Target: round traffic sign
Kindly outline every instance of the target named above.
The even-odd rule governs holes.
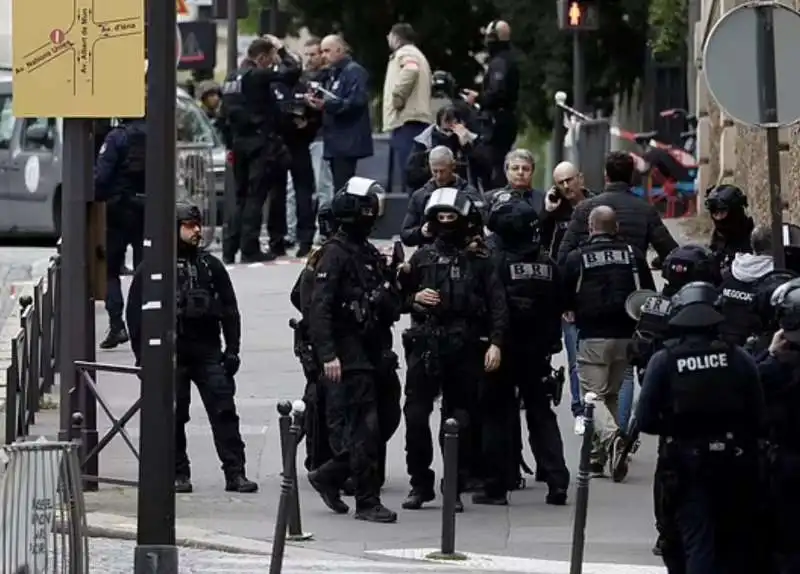
[[[800,77],[797,73],[797,55],[800,51],[800,13],[777,2],[752,2],[737,7],[725,14],[713,27],[703,51],[703,71],[711,94],[725,112],[740,123],[763,127],[761,93],[763,83],[759,68],[761,64],[758,57],[758,41],[762,26],[757,9],[772,10],[777,100],[777,125],[790,125],[800,120]]]

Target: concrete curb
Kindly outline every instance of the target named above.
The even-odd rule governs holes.
[[[178,521],[176,528],[176,545],[180,547],[208,550],[238,554],[245,554],[267,556],[271,555],[272,542],[232,536],[189,526]],[[132,540],[136,539],[137,519],[122,516],[90,511],[87,515],[87,533],[88,537]],[[321,561],[346,558],[351,561],[359,561],[376,562],[375,558],[359,558],[328,552],[319,551],[287,543],[286,555],[294,559],[308,561]]]

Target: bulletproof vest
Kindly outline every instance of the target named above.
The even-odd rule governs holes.
[[[525,254],[521,254],[510,252],[503,253],[500,269],[500,276],[505,286],[511,321],[512,329],[522,328],[528,330],[539,312],[555,303],[556,299],[555,267],[547,256],[541,256],[535,251]]]
[[[668,319],[670,308],[670,299],[660,295],[654,295],[647,299],[642,306],[642,311],[639,320],[637,324],[636,331],[647,334],[653,338],[661,339],[666,335],[668,327]]]
[[[220,310],[217,295],[214,287],[212,274],[204,257],[201,255],[194,260],[183,258],[177,259],[177,296],[176,305],[178,319],[195,320],[209,318],[219,318]]]
[[[145,173],[147,137],[144,125],[140,122],[124,124],[121,128],[125,133],[127,150],[124,155],[114,186],[112,195],[120,197],[131,198],[144,195],[145,191]]]
[[[241,69],[229,74],[221,87],[222,97],[222,105],[224,113],[233,129],[238,133],[248,128],[250,123],[247,117],[247,109],[245,97],[242,87],[242,80],[249,71]]]
[[[417,265],[421,279],[420,289],[430,288],[438,291],[441,301],[439,305],[430,310],[430,314],[436,317],[443,322],[466,320],[472,317],[485,316],[485,304],[482,299],[474,295],[476,282],[473,267],[465,251],[461,250],[450,252],[439,250],[435,244],[424,247],[427,257],[421,259]]]
[[[665,420],[669,421],[670,436],[688,439],[719,438],[741,426],[748,407],[750,381],[745,380],[733,367],[733,346],[717,340],[681,340],[674,344],[667,344],[669,359],[670,379],[669,383],[671,404],[665,406],[670,411]]]
[[[581,272],[576,291],[576,314],[587,320],[601,320],[608,317],[627,316],[625,309],[625,302],[630,293],[640,288],[640,281],[638,269],[632,248],[623,242],[613,241],[596,241],[587,244],[579,248],[581,263]]]
[[[719,333],[724,340],[737,345],[743,345],[751,334],[755,334],[760,325],[760,320],[754,306],[754,300],[757,289],[758,281],[750,282],[743,282],[730,275],[722,282],[720,290],[721,294],[720,310],[726,318],[719,328]]]
[[[273,83],[273,94],[280,110],[282,116],[293,116],[302,117],[305,113],[305,102],[304,93],[299,90],[288,85],[282,82]]]

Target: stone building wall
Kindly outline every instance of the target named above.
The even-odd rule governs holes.
[[[751,212],[758,222],[769,223],[769,193],[766,154],[765,131],[736,124],[721,110],[709,93],[701,69],[697,79],[697,107],[699,122],[700,189],[703,190],[719,181],[738,185],[747,193]],[[785,204],[784,221],[800,222],[800,127],[783,129],[780,134],[781,148],[782,193]],[[695,53],[702,54],[702,41],[707,17],[716,22],[720,12],[724,13],[740,4],[744,0],[719,0],[717,14],[710,14],[713,0],[703,0],[702,17],[695,30]],[[800,9],[800,0],[785,0],[786,5]],[[702,214],[702,196],[699,207]]]

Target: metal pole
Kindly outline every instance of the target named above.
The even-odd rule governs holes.
[[[588,392],[584,398],[584,422],[578,475],[577,476],[575,513],[570,565],[570,574],[582,574],[585,543],[585,531],[587,519],[590,477],[590,460],[594,431],[594,403],[597,398],[596,393]]]
[[[455,551],[455,543],[456,515],[455,508],[458,495],[458,463],[459,423],[455,418],[448,418],[443,425],[444,435],[443,439],[444,463],[442,516],[441,545],[440,552],[429,554],[428,558],[436,559],[465,560],[466,556]]]
[[[292,478],[293,484],[292,497],[288,519],[288,535],[287,539],[291,541],[299,541],[310,540],[314,535],[303,533],[302,528],[299,499],[299,494],[295,462],[294,467],[295,473]],[[286,459],[290,454],[291,447],[290,442],[292,439],[290,429],[292,421],[291,415],[292,409],[292,404],[288,401],[281,401],[277,407],[279,415],[279,428],[281,444],[282,459],[286,465]],[[295,448],[295,457],[297,449]]]
[[[584,64],[582,38],[581,32],[576,29],[573,33],[573,107],[580,112],[586,112],[585,96],[584,89]]]
[[[175,108],[176,64],[171,50],[154,50],[150,52],[147,80],[147,122],[146,195],[143,269],[142,348],[142,396],[137,537],[134,574],[178,574],[178,552],[175,543],[174,440],[174,424],[176,245],[175,196]],[[176,14],[173,3],[150,1],[148,5],[148,42],[150,46],[175,46]]]
[[[88,119],[64,119],[62,212],[63,232],[61,240],[61,277],[64,281],[59,281],[59,329],[60,417],[59,439],[64,441],[81,438],[85,441],[84,448],[92,448],[97,442],[96,409],[87,408],[93,412],[84,412],[85,422],[82,437],[72,436],[72,414],[79,410],[78,397],[80,393],[71,391],[82,383],[74,366],[76,359],[93,362],[95,358],[94,339],[94,304],[90,298],[88,248],[88,203],[93,200],[93,153],[94,149],[93,122]],[[87,474],[98,475],[95,458],[93,463],[84,468]]]
[[[227,73],[230,74],[238,68],[238,35],[237,4],[236,0],[227,0]]]
[[[277,36],[278,28],[278,20],[279,4],[279,0],[271,0],[270,9],[270,33]]]
[[[780,158],[778,125],[777,92],[775,62],[775,46],[773,16],[773,8],[769,6],[755,7],[757,19],[756,35],[758,84],[762,88],[758,91],[761,110],[761,122],[766,128],[768,175],[770,194],[771,227],[773,242],[773,255],[776,268],[782,268],[786,265],[782,231],[783,203],[781,187]]]
[[[302,400],[296,400],[292,405],[292,421],[288,443],[288,449],[283,461],[281,492],[278,508],[278,512],[275,527],[269,574],[280,574],[282,570],[288,522],[290,511],[292,492],[296,487],[293,480],[296,473],[296,458],[298,442],[301,433],[300,422],[306,406]]]
[[[566,129],[564,125],[564,115],[560,106],[554,105],[554,122],[551,145],[551,151],[552,165],[547,176],[552,178],[552,169],[564,160],[564,141],[566,134]]]

